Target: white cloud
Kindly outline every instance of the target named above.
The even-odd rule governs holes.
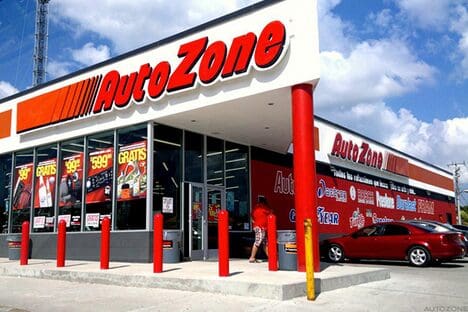
[[[95,47],[93,43],[89,42],[80,49],[72,50],[72,59],[84,65],[89,66],[106,60],[111,57],[109,47],[102,45]]]
[[[325,17],[326,29],[320,19],[321,45],[321,78],[315,96],[316,112],[322,116],[404,152],[447,169],[447,164],[468,159],[468,118],[455,118],[443,120],[422,121],[408,109],[394,110],[385,103],[390,98],[407,94],[416,90],[422,86],[435,83],[438,72],[436,68],[418,58],[404,39],[393,37],[359,41],[350,34],[354,28],[330,12],[339,2],[338,0],[324,0],[319,2],[320,16]],[[370,18],[383,27],[394,20],[387,10]],[[420,14],[418,2],[400,1],[400,5],[408,10],[412,10],[414,19]],[[432,17],[438,22],[447,17],[446,2],[438,4],[443,11]],[[467,28],[461,16],[453,26],[460,33]],[[468,183],[468,172],[461,177],[461,183]],[[422,15],[419,21],[422,25],[429,25]],[[332,37],[323,44],[322,36],[329,37],[331,33]],[[459,45],[464,47],[468,41],[460,41]],[[332,42],[334,38],[346,44]],[[408,107],[412,103],[405,103]],[[449,25],[446,19],[445,26]]]
[[[73,71],[72,70],[73,64],[69,62],[63,62],[52,60],[50,60],[47,64],[47,75],[52,79],[64,76],[68,74]]]
[[[344,53],[349,53],[352,46],[353,46],[357,43],[349,36],[352,30],[352,25],[343,21],[341,18],[333,14],[331,10],[341,2],[341,0],[322,0],[318,2],[319,37],[320,47],[321,51],[340,51]]]
[[[450,10],[450,5],[455,2],[452,0],[398,0],[396,2],[402,12],[408,15],[409,19],[420,27],[425,28],[441,29],[449,22]]]
[[[437,70],[415,57],[404,42],[388,39],[383,39],[378,41],[365,41],[356,45],[348,57],[337,51],[324,51],[320,53],[322,74],[317,93],[319,106],[338,105],[353,105],[357,103],[379,101],[385,98],[402,95],[414,90],[421,85],[432,83]]]
[[[0,99],[14,94],[18,92],[20,91],[17,89],[8,82],[4,81],[0,81]]]
[[[466,6],[461,5],[456,7],[455,14],[458,18],[453,19],[451,26],[451,29],[459,34],[460,38],[458,44],[458,50],[461,61],[460,62],[459,74],[462,79],[468,79],[468,10]]]
[[[124,0],[104,1],[59,0],[50,2],[51,15],[56,22],[65,22],[74,24],[77,33],[88,31],[96,33],[112,42],[118,54],[158,40],[213,18],[232,11],[238,8],[257,1],[247,0],[230,0],[222,1],[200,0],[196,1],[174,0],[170,1],[156,0],[122,1]]]
[[[443,31],[450,30],[457,36],[458,44],[457,49],[451,53],[454,55],[448,55],[456,65],[455,74],[458,79],[463,80],[468,79],[468,0],[398,0],[397,4],[403,14],[408,17],[409,21],[418,27],[430,31]]]

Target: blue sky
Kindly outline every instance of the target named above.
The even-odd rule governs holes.
[[[447,163],[468,161],[468,0],[318,0],[321,61],[321,79],[315,95],[316,114],[343,125],[405,152],[447,169]],[[144,45],[256,2],[247,0],[227,0],[223,1],[201,0],[194,1],[182,0],[97,1],[91,0],[50,0],[47,80],[53,79]],[[0,0],[0,98],[28,88],[32,83],[32,61],[34,37],[35,0]],[[462,174],[463,188],[468,190],[468,171],[464,168]],[[468,193],[463,197],[468,203]]]

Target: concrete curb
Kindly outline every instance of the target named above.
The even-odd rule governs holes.
[[[41,268],[42,264],[25,266],[10,263],[10,265],[0,265],[0,275],[7,276],[59,280],[74,282],[149,288],[157,288],[222,294],[255,297],[277,300],[287,300],[297,297],[306,296],[306,289],[305,274],[297,272],[267,272],[261,271],[255,276],[250,272],[245,272],[244,276],[237,277],[243,273],[233,274],[229,277],[219,277],[214,274],[205,274],[201,276],[192,272],[180,273],[176,276],[169,276],[171,272],[155,274],[150,271],[132,270],[128,268],[123,272],[119,272],[119,269],[102,271],[94,267],[90,269],[89,267],[78,269],[70,267],[58,268],[51,267],[47,268]],[[331,273],[322,272],[315,275],[315,289],[317,293],[390,278],[390,272],[385,269],[346,267],[330,268]],[[247,273],[251,278],[246,278]],[[49,262],[46,266],[52,266]]]

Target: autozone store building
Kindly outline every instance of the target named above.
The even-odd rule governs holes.
[[[312,95],[319,79],[319,63],[316,3],[312,1],[273,1],[255,5],[145,47],[2,100],[0,106],[0,205],[2,213],[0,243],[0,256],[8,255],[6,239],[12,234],[20,232],[23,221],[30,221],[33,258],[55,258],[57,222],[65,219],[67,226],[67,257],[74,259],[98,259],[101,220],[107,216],[112,222],[111,261],[152,261],[152,218],[155,212],[163,212],[165,237],[180,249],[180,258],[194,260],[215,258],[217,254],[217,214],[221,208],[229,211],[232,255],[238,255],[252,232],[250,212],[258,196],[266,196],[278,217],[278,229],[297,229],[299,254],[303,245],[300,220],[312,216],[319,235],[347,232],[373,222],[383,222],[393,219],[424,218],[452,220],[455,215],[453,185],[450,173],[401,153],[320,118],[313,120]],[[288,154],[293,141],[294,155]]]

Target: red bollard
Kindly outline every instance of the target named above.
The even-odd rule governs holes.
[[[101,233],[101,243],[100,264],[100,268],[103,269],[109,269],[109,265],[110,243],[110,220],[107,216],[102,220]]]
[[[268,227],[267,231],[268,239],[268,265],[269,271],[278,271],[278,259],[277,238],[277,234],[276,217],[273,213],[268,216]]]
[[[66,222],[65,220],[61,220],[58,225],[57,247],[57,259],[56,266],[59,267],[64,267],[65,265],[66,245]]]
[[[153,273],[161,273],[163,270],[163,214],[159,213],[153,216]]]
[[[229,276],[229,218],[227,210],[221,210],[218,214],[218,248],[219,256],[218,254],[219,270],[219,276],[221,277],[225,276]]]
[[[29,239],[30,241],[29,234],[29,230],[30,224],[27,220],[22,223],[22,236],[20,254],[20,265],[28,265],[29,251]]]

